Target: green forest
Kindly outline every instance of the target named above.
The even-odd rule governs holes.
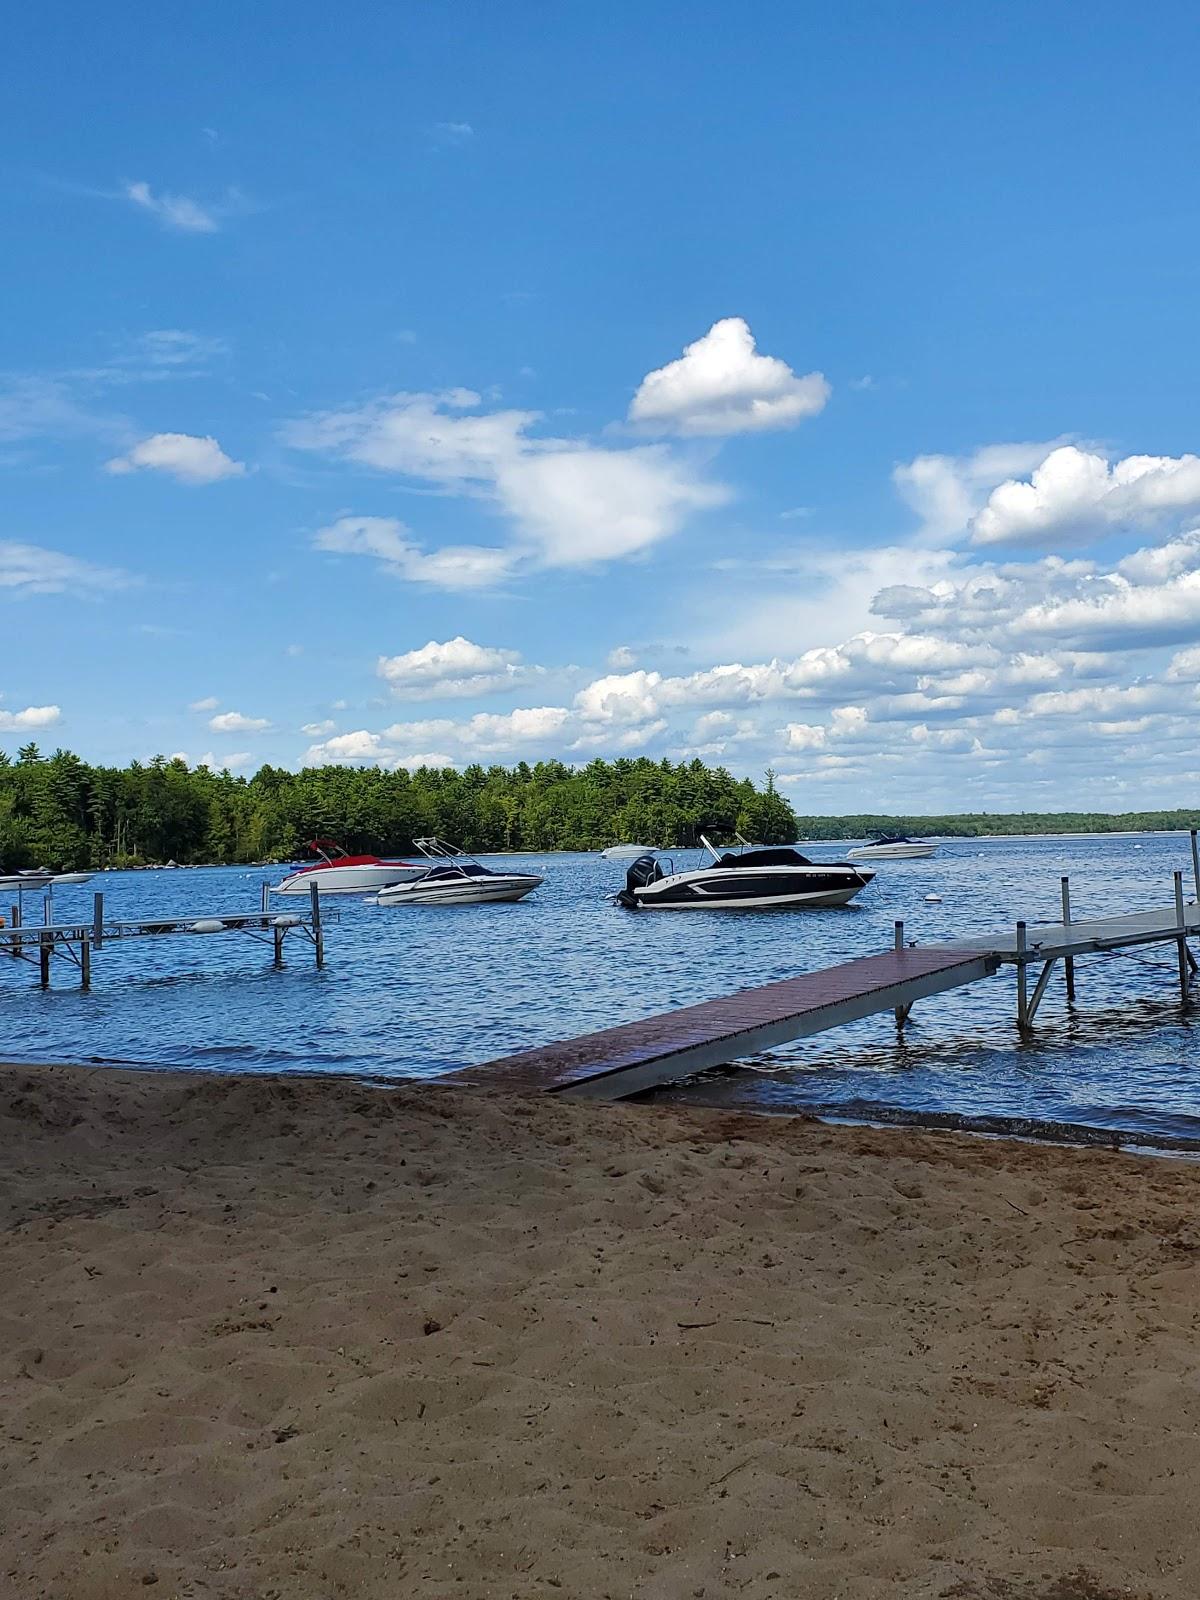
[[[248,778],[161,758],[120,768],[90,766],[69,752],[57,751],[46,759],[32,743],[21,749],[15,762],[0,753],[0,871],[35,866],[75,869],[158,863],[242,863],[294,860],[313,837],[332,838],[352,853],[406,853],[417,836],[436,835],[469,851],[593,849],[628,840],[657,845],[691,843],[700,828],[734,829],[767,843],[793,840],[797,821],[768,774],[761,788],[701,763],[622,759],[572,768],[559,762],[408,771],[328,766],[295,772],[267,765]]]
[[[405,853],[417,836],[435,834],[469,851],[598,849],[621,841],[667,846],[693,844],[700,829],[734,830],[759,843],[851,839],[890,833],[942,836],[1134,831],[1200,826],[1200,810],[1121,813],[798,816],[776,790],[769,770],[760,786],[699,762],[621,758],[573,768],[559,762],[401,771],[331,766],[294,771],[267,765],[248,778],[160,757],[122,768],[91,766],[66,750],[45,757],[30,743],[12,760],[0,751],[0,872],[45,865],[60,870],[158,863],[244,863],[295,860],[314,836],[334,839],[352,853]]]

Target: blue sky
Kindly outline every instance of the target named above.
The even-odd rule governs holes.
[[[262,761],[416,762],[697,754],[756,776],[770,763],[801,810],[1194,805],[1200,642],[1200,465],[1196,459],[1197,25],[1184,6],[794,6],[519,6],[494,3],[341,10],[300,3],[207,14],[193,25],[139,8],[22,17],[2,63],[3,304],[0,748],[34,739],[107,761],[176,753],[249,772]]]

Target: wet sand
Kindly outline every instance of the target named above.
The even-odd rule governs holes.
[[[1182,1163],[908,1131],[876,1131],[663,1107],[605,1107],[412,1085],[382,1091],[350,1082],[12,1067],[0,1081],[0,1595],[85,1600],[143,1595],[249,1600],[413,1597],[877,1600],[1109,1600],[1200,1595],[1200,1346],[1200,1168]]]

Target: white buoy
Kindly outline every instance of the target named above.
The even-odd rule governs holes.
[[[939,895],[930,893],[924,897],[925,903],[932,904],[942,904],[942,897]]]
[[[215,933],[225,931],[225,925],[222,921],[215,919],[201,919],[190,925],[189,931],[199,934]]]
[[[298,915],[286,914],[275,916],[272,921],[272,927],[287,928],[299,926],[302,920]]]

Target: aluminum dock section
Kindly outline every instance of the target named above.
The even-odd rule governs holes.
[[[949,951],[933,946],[889,951],[566,1041],[533,1049],[452,1073],[438,1082],[496,1084],[523,1091],[565,1091],[576,1097],[617,1100],[717,1065],[883,1011],[908,1009],[915,1001],[986,978],[998,969],[998,959],[983,949]]]

